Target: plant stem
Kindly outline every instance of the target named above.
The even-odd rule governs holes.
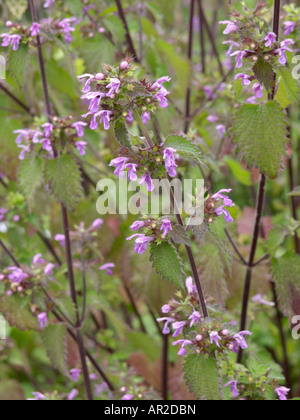
[[[225,77],[225,74],[222,62],[221,61],[213,34],[209,24],[208,22],[202,6],[202,2],[199,0],[198,1],[199,8],[201,11],[201,13],[203,21],[205,27],[212,46],[213,52],[217,60],[219,68],[219,70],[223,78]]]
[[[188,53],[187,55],[190,62],[190,65],[192,69],[193,42],[193,28],[195,5],[195,0],[191,0],[190,8],[189,29]],[[190,119],[191,97],[191,83],[189,80],[189,84],[187,88],[186,95],[185,116],[185,122],[184,133],[187,134],[190,126]]]
[[[189,261],[198,293],[201,306],[204,318],[208,318],[209,316],[206,304],[202,287],[197,268],[195,260],[193,253],[192,248],[187,245],[185,245],[186,251]],[[170,195],[170,200],[179,225],[184,226],[173,192],[168,182],[166,182],[165,185]],[[145,136],[146,140],[152,148],[154,144],[141,118],[137,109],[133,109],[134,117],[135,117],[142,132]]]
[[[32,110],[20,100],[11,92],[10,91],[1,81],[0,83],[0,89],[4,92],[5,92],[7,96],[8,96],[17,104],[22,108],[30,115],[32,116],[33,114]]]
[[[200,21],[200,39],[201,55],[202,73],[205,74],[206,72],[206,59],[205,40],[204,26],[203,13],[202,4],[202,0],[198,0],[199,15]]]
[[[3,249],[5,253],[6,253],[13,262],[14,263],[16,267],[20,267],[20,265],[16,258],[14,256],[5,245],[1,239],[0,241],[0,245]]]
[[[263,173],[261,177],[257,199],[256,210],[256,217],[249,259],[247,269],[245,280],[242,309],[241,320],[241,331],[245,331],[247,324],[248,306],[249,302],[252,278],[252,274],[255,257],[260,231],[264,205],[265,195],[266,179],[266,175]],[[279,33],[280,11],[280,7],[281,3],[280,0],[275,0],[274,5],[273,31],[276,35],[278,40]],[[238,355],[237,361],[241,364],[243,356],[243,351],[244,350],[240,349]],[[274,100],[276,83],[274,83],[274,87],[271,95],[269,99]],[[276,79],[273,81],[276,82]]]
[[[122,5],[121,0],[115,0],[118,9],[119,15],[119,16],[123,24],[125,31],[128,48],[130,54],[134,56],[136,62],[139,63],[140,61],[137,55],[129,29],[126,18],[124,10]]]
[[[290,368],[288,355],[286,339],[283,326],[283,317],[281,312],[279,308],[278,298],[275,285],[273,281],[272,280],[271,284],[273,292],[275,305],[276,309],[276,315],[280,336],[283,352],[284,360],[283,365],[284,373],[286,380],[286,384],[289,389],[293,388],[292,387],[292,384],[290,372]]]
[[[67,210],[64,204],[61,204],[61,208],[66,245],[66,255],[68,270],[68,277],[72,300],[75,307],[76,315],[77,339],[81,360],[82,368],[87,396],[89,400],[93,400],[93,395],[88,370],[86,359],[86,354],[81,329],[82,323],[79,316],[79,311],[74,277],[72,257],[70,235],[68,216]],[[48,121],[51,121],[51,106],[44,61],[41,43],[39,35],[37,37],[37,44],[39,63],[42,80],[45,103]],[[37,17],[34,0],[29,0],[31,16],[33,22],[37,22]],[[57,157],[57,153],[55,149],[55,157]]]
[[[169,339],[168,335],[164,334],[162,334],[162,345],[163,343],[162,350],[162,397],[164,401],[168,401],[168,357],[169,343]]]

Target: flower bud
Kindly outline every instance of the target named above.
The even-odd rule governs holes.
[[[129,64],[127,61],[122,61],[120,65],[120,69],[122,70],[126,70],[128,68]]]
[[[97,73],[95,77],[97,81],[98,79],[100,81],[105,79],[107,77],[102,73]]]
[[[258,62],[258,57],[257,56],[253,56],[252,58],[253,62]]]
[[[250,47],[251,49],[255,49],[256,48],[256,44],[255,43],[251,43]]]
[[[221,334],[224,336],[228,336],[230,334],[228,330],[224,329],[225,330],[222,330]]]
[[[105,28],[101,27],[100,26],[99,31],[100,34],[104,34],[106,32]]]
[[[265,61],[269,61],[270,60],[270,56],[269,55],[265,55],[264,58]]]
[[[6,23],[6,27],[10,28],[14,26],[13,22],[11,21],[7,21]]]
[[[200,342],[201,340],[202,342],[203,336],[201,335],[197,335],[196,338],[196,340]]]

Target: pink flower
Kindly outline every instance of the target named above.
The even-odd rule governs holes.
[[[248,347],[247,343],[244,337],[245,335],[250,336],[252,335],[252,333],[248,331],[243,331],[239,333],[235,335],[234,334],[234,338],[236,342],[235,345],[234,352],[237,353],[239,346],[243,350],[247,349]]]
[[[115,268],[115,264],[113,263],[107,263],[105,264],[100,267],[99,268],[100,271],[104,271],[105,270],[108,276],[109,274],[109,276],[113,275],[112,267],[113,268]]]
[[[134,230],[132,231],[137,231],[141,228],[145,226],[145,223],[142,221],[137,221],[133,223],[130,227],[130,229]]]
[[[216,128],[219,134],[221,139],[223,139],[224,138],[227,131],[226,126],[222,124],[220,124],[216,126]]]
[[[284,34],[285,36],[289,36],[295,29],[296,25],[296,22],[290,21],[286,21],[285,23],[284,21],[284,26],[285,30]]]
[[[164,158],[165,162],[165,167],[167,172],[169,176],[173,178],[174,177],[177,175],[176,169],[178,166],[176,163],[174,154],[176,153],[176,150],[172,148],[168,148],[164,150],[163,160]]]
[[[162,221],[162,225],[160,230],[163,231],[163,235],[161,236],[166,237],[168,234],[168,232],[173,230],[171,221],[168,219],[163,219]]]
[[[33,265],[44,264],[45,262],[45,260],[41,258],[41,255],[43,254],[40,253],[38,254],[33,257],[33,262],[32,260]]]
[[[0,221],[3,221],[5,218],[5,216],[8,212],[9,211],[3,208],[0,208]]]
[[[262,295],[260,294],[257,295],[252,298],[252,302],[257,303],[268,306],[273,307],[275,306],[275,303],[273,302],[265,301],[267,300],[263,299]]]
[[[268,34],[265,39],[266,42],[265,45],[266,48],[272,48],[273,44],[275,44],[276,43],[277,37],[275,33],[273,32],[272,32]]]
[[[168,317],[164,317],[162,318],[158,318],[157,321],[160,322],[165,322],[165,324],[162,333],[166,335],[170,334],[171,331],[169,327],[169,324],[174,322],[175,320],[174,318]]]
[[[131,182],[132,181],[136,181],[138,177],[137,176],[136,171],[137,173],[137,166],[136,164],[128,163],[130,164],[126,164],[125,169],[128,169],[128,176]]]
[[[219,335],[218,332],[212,331],[210,334],[210,338],[211,344],[216,344],[217,347],[220,347],[219,340],[223,340],[222,339]]]
[[[29,401],[41,401],[46,399],[46,396],[45,395],[38,392],[33,392],[32,394],[34,398],[30,399],[26,399]]]
[[[173,342],[173,346],[175,346],[179,344],[181,344],[181,348],[178,353],[178,355],[183,356],[187,353],[186,352],[185,346],[193,344],[192,343],[192,341],[186,340],[179,340],[175,342]]]
[[[81,156],[84,156],[86,154],[86,150],[87,142],[83,141],[77,141],[79,142],[75,142],[75,146],[79,152]]]
[[[149,122],[151,118],[151,116],[150,112],[144,112],[141,117],[143,122],[143,124],[147,125]]]
[[[154,241],[155,238],[146,236],[143,234],[135,234],[128,238],[127,239],[127,240],[131,240],[134,238],[136,238],[135,243],[135,249],[134,251],[139,254],[144,254],[144,253],[147,249],[149,243],[153,241]]]
[[[218,121],[220,119],[216,116],[211,115],[207,117],[207,121],[211,123],[214,123]]]
[[[81,370],[79,369],[71,369],[69,372],[71,376],[73,381],[76,382],[78,382],[79,378],[81,374]]]
[[[281,401],[286,401],[287,399],[287,395],[290,391],[291,390],[285,387],[280,387],[276,389],[275,388],[275,392],[276,392],[278,396]]]
[[[62,247],[65,247],[65,235],[59,234],[57,234],[54,239],[55,239],[55,241],[59,242]]]
[[[171,310],[171,306],[169,305],[164,305],[161,309],[162,313],[165,314],[169,313]]]
[[[246,53],[244,52],[246,51],[237,51],[233,53],[232,52],[231,57],[236,56],[236,68],[242,68],[243,64],[243,59]]]
[[[0,38],[3,38],[2,47],[5,47],[12,46],[13,51],[17,51],[21,40],[23,38],[20,36],[15,34],[11,35],[6,33],[0,35]]]
[[[17,147],[21,149],[22,149],[22,150],[19,156],[19,160],[24,160],[26,156],[26,153],[30,153],[31,149],[31,146],[29,145],[18,145]]]
[[[220,21],[219,23],[222,25],[227,25],[223,33],[223,34],[227,34],[226,35],[232,32],[236,32],[239,29],[237,24],[235,23],[237,22],[232,22],[227,20],[225,21]]]
[[[194,327],[192,326],[196,323],[200,323],[199,322],[201,318],[201,316],[199,312],[198,311],[194,311],[190,317],[189,316],[189,320],[191,320],[190,327]]]
[[[238,387],[237,389],[238,382],[235,380],[229,382],[223,387],[227,387],[231,386],[231,390],[233,398],[237,398],[239,396]]]
[[[67,400],[70,401],[74,400],[78,395],[79,394],[78,390],[74,389],[68,394]]]
[[[45,327],[48,322],[48,320],[47,313],[43,312],[44,313],[40,313],[37,318],[38,318],[38,320],[40,324],[40,326],[42,329],[45,328]]]
[[[230,45],[230,46],[226,54],[227,57],[230,57],[232,53],[234,48],[236,48],[240,46],[240,44],[230,40],[229,41],[225,41],[224,40],[223,45]]]
[[[48,264],[47,264],[44,270],[44,274],[47,275],[52,276],[53,274],[53,270],[55,267],[55,265],[51,263],[50,263]]]
[[[55,0],[46,0],[46,1],[43,6],[44,8],[48,8],[52,6],[53,5]]]
[[[179,322],[175,322],[172,324],[172,328],[175,330],[172,336],[172,337],[176,338],[177,337],[183,333],[183,329],[187,324],[187,322],[185,321],[181,321]]]
[[[235,76],[235,80],[242,79],[242,85],[245,86],[250,85],[251,83],[250,79],[249,81],[250,76],[247,75],[242,73],[240,73]]]
[[[129,400],[127,401],[132,400],[133,400],[134,396],[130,394],[125,394],[122,398],[121,400]]]
[[[99,229],[103,224],[104,223],[103,219],[102,219],[99,218],[95,220],[88,229],[88,232],[92,232]]]
[[[83,93],[86,93],[90,92],[91,88],[90,83],[95,80],[95,75],[86,73],[78,77],[79,81],[83,81],[81,80],[87,79],[82,90]]]
[[[8,275],[8,277],[12,282],[16,283],[20,283],[25,279],[29,277],[27,273],[24,272],[21,268],[17,267],[8,267],[8,269],[6,269],[12,273]]]
[[[77,135],[80,138],[84,136],[84,129],[82,129],[88,125],[88,124],[84,122],[80,121],[74,123],[70,126],[76,129]]]
[[[255,96],[256,99],[262,98],[263,96],[263,86],[259,83],[254,83],[253,88],[253,92]]]
[[[129,110],[128,115],[126,118],[127,123],[132,123],[134,121],[134,117],[133,112],[132,110]]]
[[[121,177],[123,177],[126,169],[126,163],[127,163],[129,159],[124,157],[120,157],[115,159],[114,159],[110,162],[109,166],[111,167],[115,167],[116,169],[114,172],[114,174],[120,178]]]
[[[149,172],[148,172],[142,176],[140,181],[139,182],[140,185],[146,184],[147,186],[148,192],[152,192],[154,189],[155,188],[154,183]]]
[[[42,25],[38,24],[40,23],[34,22],[30,29],[30,33],[32,37],[33,37],[37,36],[40,32],[40,26]]]
[[[105,87],[110,90],[109,91],[106,95],[107,97],[111,97],[116,94],[119,90],[120,86],[121,83],[119,79],[115,78],[111,78],[110,81],[110,83]]]
[[[193,283],[193,279],[192,277],[188,277],[186,280],[186,285],[189,295],[193,295],[193,294],[197,293],[197,289],[195,285]]]

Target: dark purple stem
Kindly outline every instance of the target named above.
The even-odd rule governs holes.
[[[246,275],[245,282],[243,300],[241,319],[241,331],[245,331],[247,324],[248,306],[249,302],[251,287],[253,266],[260,232],[264,205],[265,195],[266,179],[266,175],[263,173],[261,176],[258,195],[257,199],[256,212],[256,217],[250,254]],[[279,33],[280,11],[280,6],[281,4],[280,0],[275,0],[274,5],[273,31],[278,39]],[[241,363],[243,358],[243,351],[241,348],[238,354],[238,363]],[[271,95],[269,99],[274,100],[275,92],[275,82],[274,87]]]
[[[68,213],[64,204],[61,204],[63,222],[66,245],[66,255],[68,270],[68,275],[71,294],[71,297],[75,307],[76,313],[77,339],[80,354],[85,386],[88,399],[93,401],[93,395],[86,360],[86,354],[81,329],[81,321],[79,315],[79,311],[75,283],[73,268],[71,246],[68,217]],[[51,106],[47,81],[45,66],[40,38],[41,37],[37,36],[37,46],[40,69],[42,80],[47,116],[49,121],[51,121]],[[33,22],[37,22],[37,15],[34,0],[29,0],[31,16]],[[57,153],[55,150],[55,154],[57,157]]]
[[[189,27],[189,34],[188,51],[187,55],[190,62],[191,68],[192,66],[193,44],[193,26],[194,18],[195,4],[195,0],[191,0],[190,10]],[[190,119],[191,97],[191,87],[190,82],[186,93],[185,119],[185,122],[184,133],[187,133],[189,129],[190,125]]]
[[[17,104],[23,109],[30,115],[32,116],[33,114],[32,110],[20,100],[11,92],[10,91],[1,81],[0,83],[0,89],[4,92],[5,92],[8,97],[9,97]]]
[[[128,47],[128,51],[129,51],[131,55],[133,55],[136,62],[139,63],[140,61],[137,55],[133,42],[129,29],[126,18],[124,10],[122,5],[121,0],[115,0],[118,9],[119,15],[119,16],[123,24],[125,31],[126,39]]]

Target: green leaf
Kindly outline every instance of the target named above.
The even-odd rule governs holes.
[[[294,78],[291,72],[288,68],[284,66],[281,66],[277,68],[278,73],[281,77],[281,79],[280,86],[283,91],[284,92],[289,103],[290,104],[295,103],[299,101],[299,93],[300,93],[298,80],[294,79]],[[277,97],[274,98],[277,99]]]
[[[36,317],[33,316],[29,309],[27,299],[22,299],[16,296],[2,296],[0,299],[0,311],[11,327],[17,327],[18,329],[23,331],[28,330],[32,330],[39,331],[40,329],[39,324]]]
[[[30,208],[33,203],[35,194],[38,188],[42,185],[43,181],[43,176],[44,160],[39,158],[40,157],[35,157],[33,160],[29,158],[22,161],[19,170],[18,177],[18,181],[20,190],[25,197]]]
[[[62,324],[51,324],[46,327],[43,332],[43,339],[46,349],[47,354],[51,362],[52,366],[58,370],[63,374],[66,374],[67,358],[66,345],[67,331],[66,327]]]
[[[28,1],[26,0],[6,0],[5,3],[8,7],[10,11],[17,20],[21,20],[28,7]]]
[[[274,254],[277,250],[283,243],[286,238],[289,234],[289,230],[284,227],[280,226],[274,226],[272,230],[269,232],[266,244],[268,253],[273,256]]]
[[[129,133],[126,125],[124,121],[120,120],[117,120],[115,124],[115,136],[120,145],[129,148],[131,151],[132,149],[131,144],[129,138]]]
[[[165,242],[159,245],[151,244],[151,251],[150,249],[151,256],[150,260],[153,262],[153,266],[161,277],[181,289],[182,288],[183,274],[183,264],[181,258],[178,253],[175,247],[171,243]]]
[[[54,299],[56,304],[59,308],[68,318],[70,320],[75,324],[76,322],[76,311],[75,306],[72,300],[69,296],[63,295],[59,296],[58,296]]]
[[[106,315],[109,320],[114,328],[115,328],[116,332],[121,340],[124,342],[126,341],[128,334],[129,328],[125,323],[119,316],[118,314],[106,306],[100,303],[99,307]]]
[[[267,62],[260,56],[258,61],[257,62],[253,67],[253,71],[256,77],[261,84],[265,87],[268,92],[274,79],[275,74],[271,65]]]
[[[52,192],[57,201],[64,204],[67,207],[72,210],[75,206],[81,196],[81,177],[79,167],[70,156],[64,155],[63,156],[47,161],[45,168],[45,180],[49,185]]]
[[[187,232],[182,225],[175,225],[174,227],[173,225],[173,230],[169,233],[170,237],[175,243],[185,245],[192,246],[191,240]]]
[[[194,159],[199,163],[206,166],[204,160],[204,159],[200,150],[196,145],[191,142],[191,140],[186,137],[181,136],[177,135],[170,135],[166,140],[164,145],[166,148],[169,147],[173,148],[180,154],[182,154]]]
[[[295,294],[300,294],[300,256],[295,254],[292,252],[288,252],[278,260],[272,260],[272,272],[273,278],[275,282],[278,298],[279,304],[282,311],[287,315],[293,314],[293,305]]]
[[[184,367],[184,377],[189,390],[196,396],[198,400],[223,400],[224,396],[222,391],[221,378],[216,360],[212,357],[207,358],[203,355],[192,354],[186,357]]]
[[[128,345],[129,349],[133,352],[138,352],[136,351],[142,352],[147,355],[147,356],[152,362],[160,358],[159,346],[155,340],[147,334],[140,332],[133,331],[128,333],[127,332]]]
[[[232,131],[233,133],[233,143],[237,145],[237,152],[242,154],[249,167],[254,165],[260,169],[261,173],[266,173],[269,177],[274,178],[278,175],[279,170],[281,166],[283,156],[286,150],[286,145],[288,141],[287,135],[286,120],[284,112],[276,102],[271,101],[265,104],[254,105],[248,104],[243,106],[237,114]]]
[[[225,156],[224,160],[229,167],[232,172],[233,176],[242,184],[247,186],[251,186],[252,184],[251,173],[243,167],[241,163],[232,158],[228,155],[226,156]]]
[[[20,44],[17,51],[10,50],[7,61],[7,68],[10,75],[16,82],[18,84],[19,88],[23,88],[25,80],[26,73],[29,56],[29,44]]]
[[[187,227],[192,231],[192,232],[194,236],[196,236],[199,241],[202,241],[205,235],[207,234],[208,230],[208,223],[204,221],[201,225],[196,225]]]

